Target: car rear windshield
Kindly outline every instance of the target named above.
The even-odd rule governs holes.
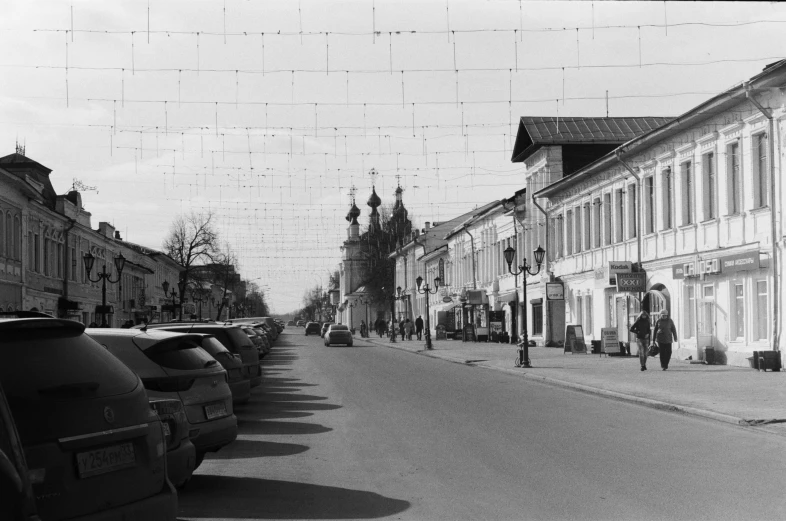
[[[39,399],[66,400],[120,395],[133,391],[138,383],[138,376],[99,344],[84,333],[69,328],[49,327],[4,331],[0,337],[0,351],[2,358],[0,365],[0,379],[9,397],[29,399]]]
[[[248,336],[241,329],[237,328],[227,328],[226,333],[234,344],[239,347],[244,346],[253,346],[253,344]]]
[[[343,330],[348,330],[348,327],[345,325],[333,325],[328,328],[332,331]]]
[[[201,369],[217,365],[216,360],[208,353],[192,340],[173,339],[160,342],[149,348],[144,351],[147,356],[153,361],[159,365],[166,368],[182,370],[190,370]]]
[[[201,348],[214,357],[219,356],[231,356],[231,354],[221,342],[217,338],[210,336],[212,337],[204,337],[201,343]]]

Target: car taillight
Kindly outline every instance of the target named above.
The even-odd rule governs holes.
[[[185,391],[191,388],[195,380],[194,378],[180,377],[161,377],[159,378],[143,378],[142,380],[146,389],[162,392],[176,392]]]

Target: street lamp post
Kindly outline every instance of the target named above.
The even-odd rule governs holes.
[[[171,297],[173,302],[172,303],[171,319],[174,320],[175,307],[176,305],[175,300],[177,296],[177,293],[173,287],[170,295],[168,291],[170,284],[165,279],[162,283],[162,288],[164,292],[165,299]]]
[[[202,320],[202,303],[205,299],[203,297],[203,291],[200,287],[192,290],[192,299],[194,303],[198,303],[198,320]]]
[[[426,349],[433,349],[432,345],[430,331],[430,307],[429,300],[431,294],[436,294],[441,280],[439,276],[434,279],[434,287],[432,292],[428,283],[423,283],[423,279],[420,275],[416,279],[418,293],[425,295],[426,305],[426,314],[425,331]]]
[[[352,310],[355,306],[356,308],[356,303],[352,300],[348,305],[347,307],[349,316],[349,327],[350,331],[354,336]]]
[[[512,268],[512,263],[515,256],[516,250],[509,246],[503,253],[509,268],[509,272],[515,276],[522,275],[523,287],[523,291],[522,295],[523,301],[522,340],[519,349],[519,358],[517,367],[531,367],[531,363],[528,354],[529,341],[528,336],[528,328],[527,289],[526,275],[529,274],[533,276],[539,273],[544,259],[545,251],[541,246],[534,250],[534,254],[537,267],[536,271],[531,271],[531,266],[527,264],[526,258],[523,259],[523,265],[518,265],[518,271],[514,272]]]
[[[395,302],[398,300],[404,301],[409,295],[405,293],[402,295],[402,289],[399,285],[393,294],[388,297],[391,302],[391,320],[390,343],[396,343],[395,313]],[[383,290],[386,288],[382,288]]]
[[[116,283],[120,281],[122,273],[126,260],[122,253],[114,259],[114,263],[117,270],[117,280],[111,280],[111,273],[107,273],[106,268],[106,262],[102,267],[102,271],[97,273],[97,279],[93,280],[90,275],[96,258],[88,252],[83,259],[88,280],[92,282],[97,282],[102,281],[102,304],[101,308],[102,322],[100,327],[109,327],[106,318],[106,284],[107,280],[111,283]]]

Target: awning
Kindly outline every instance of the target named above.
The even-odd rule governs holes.
[[[517,300],[517,291],[512,291],[504,293],[503,293],[496,297],[496,300],[500,302],[509,302]]]

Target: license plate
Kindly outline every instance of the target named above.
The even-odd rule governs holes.
[[[165,436],[168,437],[171,435],[170,427],[168,423],[164,421],[162,423]]]
[[[135,466],[135,457],[134,448],[132,443],[125,443],[118,445],[112,446],[76,454],[79,476],[82,478],[101,474],[129,467]]]
[[[223,403],[215,403],[217,404],[205,405],[205,413],[208,420],[219,417],[226,416],[227,414],[226,405]]]

